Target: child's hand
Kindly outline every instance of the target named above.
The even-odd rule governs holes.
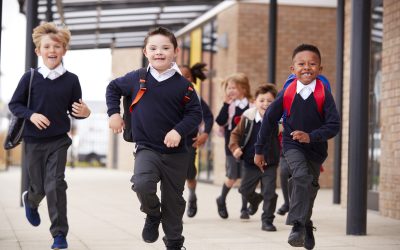
[[[193,138],[194,144],[193,142],[192,147],[197,148],[198,148],[204,145],[208,138],[208,133],[203,133],[197,136],[198,137]]]
[[[123,128],[125,127],[124,122],[120,115],[121,114],[115,113],[109,117],[109,127],[113,132],[115,134],[121,133]]]
[[[265,158],[264,160],[264,155],[260,154],[255,154],[254,158],[254,162],[258,167],[261,171],[262,172],[264,172],[264,168],[266,165]]]
[[[176,147],[178,147],[181,139],[181,135],[175,130],[173,129],[167,133],[164,140],[164,144],[169,148]]]
[[[47,117],[41,114],[37,113],[33,113],[30,118],[30,120],[39,130],[46,129],[50,124],[50,122]]]
[[[234,150],[233,155],[235,158],[239,160],[240,158],[243,154],[243,153],[240,147],[238,147],[238,148]]]
[[[295,130],[297,131],[293,131],[291,134],[293,140],[297,140],[301,143],[310,143],[310,138],[308,133],[301,131]]]
[[[228,104],[231,104],[232,103],[234,99],[233,99],[231,94],[228,92],[226,94],[225,92],[224,98],[224,102]]]
[[[72,105],[72,115],[74,115],[76,117],[88,117],[90,114],[91,113],[90,110],[86,104],[86,103],[83,102],[82,99],[79,99],[79,104],[78,102],[74,102]]]

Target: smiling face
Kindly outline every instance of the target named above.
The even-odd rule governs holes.
[[[41,38],[40,45],[39,47],[35,49],[35,51],[38,57],[41,56],[44,64],[47,68],[52,69],[56,68],[61,62],[64,55],[65,55],[66,51],[66,50],[62,43],[51,38],[50,35],[43,35]]]
[[[239,98],[240,93],[237,85],[234,81],[230,80],[232,81],[228,81],[226,88],[226,94],[231,100],[235,100]]]
[[[290,68],[292,73],[295,74],[298,80],[305,85],[309,84],[310,83],[317,78],[318,74],[320,74],[322,70],[322,66],[320,65],[321,61],[317,54],[311,51],[306,50],[304,51],[299,52],[294,56],[293,60],[292,65]]]
[[[265,112],[269,106],[275,99],[274,95],[272,93],[268,92],[267,93],[261,94],[260,94],[256,97],[255,104],[256,107],[258,112],[259,112],[262,117],[264,116]]]
[[[178,48],[175,49],[173,44],[170,39],[166,36],[160,34],[156,34],[148,37],[147,43],[143,51],[144,54],[149,61],[150,64],[160,73],[162,73],[170,68],[172,63],[174,60],[178,52]]]

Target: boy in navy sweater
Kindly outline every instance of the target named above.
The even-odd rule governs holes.
[[[173,33],[163,27],[159,27],[149,32],[145,39],[143,52],[149,61],[148,71],[146,79],[147,89],[141,99],[133,107],[131,114],[132,136],[136,146],[135,155],[134,174],[131,179],[133,192],[135,191],[141,204],[141,211],[147,215],[142,235],[144,241],[150,243],[154,242],[158,239],[159,233],[158,229],[161,221],[165,235],[163,239],[167,249],[181,249],[184,241],[182,219],[185,208],[185,201],[182,196],[188,167],[188,155],[185,141],[189,134],[198,127],[202,119],[202,113],[199,101],[191,83],[181,75],[178,67],[174,61],[178,52],[177,41]],[[107,88],[106,95],[106,100],[108,108],[109,124],[114,133],[121,133],[124,126],[120,113],[120,96],[130,96],[135,97],[140,88],[138,71],[133,71],[124,76],[111,81]],[[157,195],[157,182],[161,182],[161,201]],[[187,96],[188,91],[193,94]],[[185,97],[190,97],[188,101]]]
[[[265,231],[276,231],[276,227],[273,224],[275,208],[278,196],[275,191],[276,187],[277,168],[279,161],[280,147],[278,137],[278,126],[277,122],[269,140],[270,144],[267,151],[263,152],[268,163],[268,167],[261,171],[254,163],[254,146],[261,124],[262,119],[268,107],[273,101],[277,94],[277,90],[273,84],[261,84],[258,88],[255,94],[255,107],[249,109],[244,112],[240,121],[231,134],[229,144],[229,148],[236,159],[244,161],[244,165],[241,183],[239,191],[250,202],[249,210],[250,214],[255,214],[258,208],[260,201],[264,201],[263,208],[261,229]],[[255,192],[257,185],[261,180],[261,195]]]
[[[294,247],[304,247],[308,249],[314,249],[315,241],[313,233],[313,224],[311,220],[312,210],[319,186],[320,167],[327,156],[327,140],[333,137],[339,132],[340,120],[334,100],[331,94],[322,84],[316,80],[317,76],[322,70],[320,53],[317,47],[312,45],[302,44],[295,49],[292,56],[292,64],[290,68],[297,78],[295,83],[296,91],[290,110],[284,122],[283,141],[283,154],[287,162],[292,179],[292,191],[290,195],[290,208],[287,222],[293,226],[287,242]],[[284,112],[284,103],[285,91],[281,91],[264,116],[261,128],[255,146],[255,153],[254,162],[261,170],[266,165],[263,154],[264,147],[269,147],[269,140],[273,126],[282,116]],[[322,110],[318,110],[317,96],[322,94],[319,90],[324,91],[325,96],[323,101]]]
[[[23,75],[9,103],[9,109],[15,116],[24,118],[31,122],[26,122],[23,135],[25,160],[23,166],[27,169],[30,182],[29,189],[23,193],[22,199],[28,221],[35,227],[41,223],[38,208],[39,204],[46,195],[49,215],[51,222],[50,231],[54,239],[51,249],[64,249],[68,247],[66,239],[68,231],[66,190],[67,186],[64,175],[68,149],[72,142],[67,134],[70,130],[70,120],[68,115],[81,119],[90,116],[90,111],[86,104],[81,100],[82,96],[80,83],[76,75],[65,70],[62,63],[62,59],[67,50],[71,34],[67,28],[59,28],[53,23],[44,23],[34,29],[32,36],[37,56],[42,57],[44,65],[34,71],[30,95],[30,104],[28,109],[27,102],[31,74],[28,72]]]

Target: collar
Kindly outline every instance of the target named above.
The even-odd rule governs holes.
[[[249,103],[248,99],[246,98],[242,98],[244,99],[239,99],[235,100],[235,106],[237,106],[242,109],[244,109]]]
[[[47,78],[51,72],[57,73],[55,74],[58,76],[60,76],[66,72],[66,70],[61,62],[56,68],[52,70],[48,68],[48,67],[44,65],[39,68],[38,71],[38,72],[42,74],[44,78]]]
[[[297,84],[296,93],[300,93],[301,92],[303,88],[307,87],[311,88],[312,92],[314,92],[316,85],[316,79],[314,79],[310,84],[306,85],[305,85],[298,80],[297,79]]]
[[[178,65],[174,62],[173,62],[170,68],[165,71],[161,73],[160,73],[150,64],[148,65],[147,70],[148,72],[150,69],[150,72],[156,79],[161,77],[165,75],[171,75],[171,76],[175,74],[175,72],[177,72],[182,75],[181,71],[179,69]]]
[[[258,111],[257,110],[255,117],[255,122],[257,123],[261,121],[263,120],[261,119],[263,119]]]

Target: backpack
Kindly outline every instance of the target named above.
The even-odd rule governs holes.
[[[133,142],[132,128],[131,121],[131,113],[134,107],[144,95],[147,89],[146,83],[147,69],[145,68],[138,69],[139,76],[139,80],[140,88],[132,102],[132,97],[131,95],[123,97],[123,119],[125,126],[123,133],[123,139],[128,142]],[[182,102],[184,105],[189,102],[194,91],[193,85],[191,83],[187,89]]]
[[[283,95],[283,107],[284,111],[283,120],[285,120],[290,114],[291,107],[295,97],[297,88],[297,80],[295,74],[290,74],[283,87],[284,94]],[[313,94],[317,104],[317,109],[320,114],[323,115],[323,107],[325,99],[325,87],[331,93],[331,89],[330,84],[326,77],[322,75],[318,75],[316,80],[316,86]]]

